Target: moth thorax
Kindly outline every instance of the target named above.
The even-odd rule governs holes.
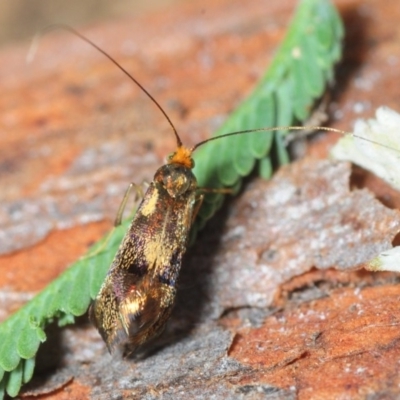
[[[179,197],[188,191],[196,187],[196,180],[190,168],[177,164],[166,164],[164,168],[162,179],[162,184],[169,195],[173,198]]]

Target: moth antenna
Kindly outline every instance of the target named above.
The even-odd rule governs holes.
[[[393,150],[391,147],[367,138],[363,137],[352,132],[347,132],[339,129],[327,127],[319,126],[283,126],[279,127],[259,128],[232,132],[213,137],[200,142],[193,146],[190,151],[193,152],[199,147],[209,142],[226,137],[257,132],[279,131],[281,130],[285,131],[294,130],[305,130],[326,131],[331,132],[338,133],[344,136],[350,136],[364,140],[368,142],[388,149]]]
[[[35,55],[38,48],[39,41],[44,34],[51,31],[59,29],[64,30],[76,36],[94,48],[102,54],[107,58],[115,65],[129,78],[145,93],[161,112],[164,116],[173,130],[175,137],[177,141],[177,147],[182,147],[182,142],[175,127],[167,114],[161,106],[151,94],[123,67],[111,56],[97,45],[85,36],[74,29],[67,25],[61,24],[53,24],[46,27],[36,34],[33,39],[26,58],[27,63],[31,63],[33,60]]]

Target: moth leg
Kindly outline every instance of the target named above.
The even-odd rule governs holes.
[[[192,217],[192,223],[194,222],[197,215],[200,209],[204,199],[204,195],[202,194],[201,194],[197,197],[195,204],[194,205]]]
[[[234,192],[232,188],[198,188],[199,192],[204,193],[212,193],[227,194],[231,194]]]
[[[144,196],[143,188],[142,186],[144,185],[139,185],[132,182],[131,182],[128,187],[126,191],[119,207],[117,213],[114,223],[115,228],[116,227],[120,225],[121,225],[123,214],[125,210],[127,202],[132,191],[133,188],[135,192],[135,203],[138,199],[142,199]]]
[[[143,185],[139,185],[132,182],[129,185],[125,193],[120,205],[118,209],[117,215],[115,219],[113,228],[108,234],[102,244],[92,252],[82,257],[81,259],[84,259],[93,257],[100,253],[106,248],[108,243],[114,232],[115,228],[121,225],[123,214],[132,189],[134,189],[136,194],[135,201],[139,199],[143,198]],[[149,184],[144,183],[145,186]]]
[[[198,188],[199,193],[194,206],[193,214],[192,219],[192,223],[193,223],[200,209],[204,199],[204,193],[213,193],[228,194],[232,194],[233,192],[232,188]]]

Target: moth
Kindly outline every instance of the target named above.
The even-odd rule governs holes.
[[[194,164],[191,154],[192,150],[178,144],[177,150],[170,157],[167,163],[158,169],[126,233],[103,284],[91,308],[91,318],[110,350],[121,343],[128,354],[158,335],[162,331],[174,305],[178,276],[187,244],[191,226],[202,201],[202,196],[199,192],[196,179],[192,171]]]

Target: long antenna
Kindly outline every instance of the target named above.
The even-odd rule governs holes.
[[[348,135],[349,136],[367,141],[368,142],[388,149],[393,150],[391,147],[367,138],[363,137],[352,132],[347,132],[339,129],[327,127],[317,126],[282,126],[280,127],[276,127],[258,128],[227,133],[217,136],[212,137],[198,143],[191,148],[191,152],[193,152],[199,147],[209,142],[223,138],[243,134],[257,132],[264,132],[277,131],[284,130],[282,131],[297,130],[305,130],[326,131],[331,132],[338,133],[344,136]]]
[[[50,31],[60,29],[65,30],[71,33],[90,45],[102,54],[107,58],[115,65],[143,91],[157,107],[162,113],[172,128],[177,141],[177,146],[180,147],[182,146],[182,142],[178,134],[176,129],[168,115],[157,101],[132,75],[113,58],[105,51],[89,39],[82,34],[67,25],[61,24],[53,24],[46,27],[34,37],[30,48],[28,52],[27,58],[27,62],[31,62],[36,52],[40,38],[46,33]]]

